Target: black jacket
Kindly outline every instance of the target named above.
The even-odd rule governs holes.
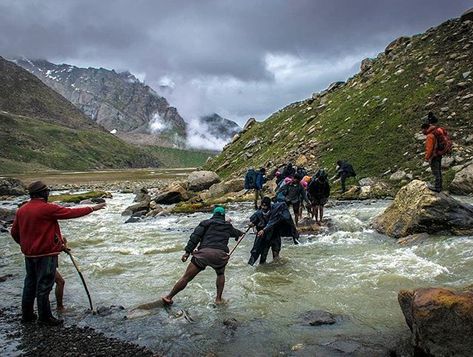
[[[328,180],[324,180],[314,179],[312,180],[311,180],[308,186],[308,192],[311,198],[313,199],[328,198],[330,195],[330,186]]]
[[[198,249],[209,248],[219,249],[229,253],[228,242],[230,237],[234,237],[236,240],[245,233],[235,228],[234,228],[230,222],[225,221],[225,217],[219,214],[215,214],[212,218],[203,221],[196,227],[189,240],[185,248],[186,253],[190,254],[198,245]]]
[[[250,218],[250,222],[254,224],[257,230],[258,231],[264,228],[268,222],[269,220],[270,212],[265,213],[260,209],[259,208]]]

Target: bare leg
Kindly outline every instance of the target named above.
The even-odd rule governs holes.
[[[173,302],[173,297],[178,293],[184,289],[187,285],[201,270],[201,269],[197,267],[194,263],[190,262],[184,274],[178,281],[174,286],[169,294],[161,298],[165,304],[172,304]]]
[[[298,210],[298,206],[297,208],[294,204],[292,205],[295,219],[295,225],[298,226],[299,217],[298,212],[299,214]]]
[[[216,281],[217,295],[215,301],[216,304],[218,305],[223,303],[222,294],[224,289],[225,281],[225,275],[223,274],[221,275],[217,275]]]
[[[55,289],[55,293],[57,308],[57,310],[62,311],[65,309],[63,303],[63,299],[64,291],[65,281],[59,272],[59,271],[56,270],[55,281],[56,286]]]
[[[279,253],[279,251],[272,251],[273,257],[273,261],[276,260],[278,260],[280,258]]]
[[[322,204],[319,209],[320,211],[320,217],[319,222],[322,223],[323,215],[324,211],[324,207]]]

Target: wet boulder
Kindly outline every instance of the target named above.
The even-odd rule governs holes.
[[[450,192],[457,194],[473,194],[473,164],[470,164],[455,174],[455,176],[449,188]]]
[[[141,202],[146,200],[151,197],[149,197],[148,190],[145,188],[140,188],[142,189],[137,189],[133,192],[135,195],[134,201],[132,202]]]
[[[473,234],[473,206],[459,202],[450,196],[444,193],[437,193],[430,190],[424,181],[415,180],[400,189],[391,205],[380,215],[375,218],[373,222],[373,227],[379,232],[395,238],[399,238],[418,233],[426,233],[433,234],[438,233],[458,235],[466,235]]]
[[[21,181],[17,179],[11,178],[0,178],[0,196],[17,196],[26,195],[27,193],[27,189],[25,184]]]
[[[144,212],[140,215],[146,214],[149,210],[149,206],[151,201],[151,199],[148,194],[144,199],[143,201],[134,204],[129,206],[122,212],[122,216],[131,216],[139,212]]]
[[[322,227],[318,225],[314,219],[307,217],[303,217],[298,223],[297,229],[300,233],[315,234],[319,232],[321,228]]]
[[[423,288],[412,291],[403,290],[398,293],[398,300],[407,323],[412,333],[412,344],[426,355],[439,356],[469,356],[473,350],[473,308],[473,288],[462,292],[443,288]]]
[[[159,204],[172,204],[188,200],[189,196],[184,186],[179,183],[174,183],[164,189],[165,190],[160,192],[154,197],[153,201]]]
[[[329,312],[321,310],[311,310],[306,312],[305,312],[299,316],[299,319],[302,324],[307,325],[313,326],[330,325],[335,324],[337,321],[335,315]]]
[[[194,171],[189,174],[187,179],[188,183],[188,189],[192,191],[201,191],[210,188],[213,184],[218,183],[221,181],[219,177],[215,172],[211,171]]]

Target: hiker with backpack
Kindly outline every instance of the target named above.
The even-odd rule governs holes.
[[[291,182],[279,188],[276,193],[277,197],[281,194],[283,196],[287,205],[293,207],[295,221],[296,227],[298,224],[300,214],[300,207],[303,202],[309,203],[306,192],[301,183],[302,178],[300,175],[296,174]]]
[[[261,167],[259,171],[255,171],[252,167],[247,172],[245,176],[244,188],[248,191],[253,189],[255,194],[254,197],[254,202],[255,210],[257,210],[259,206],[258,205],[258,200],[259,198],[263,199],[263,187],[266,180],[265,173],[266,175],[266,169]]]
[[[324,169],[320,169],[313,178],[310,182],[307,189],[310,202],[311,202],[311,215],[313,219],[315,216],[316,224],[321,225],[322,223],[324,206],[327,202],[330,195],[330,186],[327,174]]]
[[[170,293],[161,298],[165,305],[169,305],[173,304],[173,297],[185,288],[190,281],[208,266],[214,269],[217,275],[216,282],[217,292],[215,302],[218,305],[223,303],[222,295],[225,283],[225,269],[229,259],[229,252],[228,243],[231,236],[237,240],[245,233],[235,228],[232,224],[225,219],[225,208],[221,206],[216,206],[213,211],[213,216],[209,219],[202,221],[194,230],[185,248],[185,253],[181,258],[181,262],[186,262],[192,253],[193,256],[183,276],[176,282]]]
[[[350,177],[355,177],[356,175],[352,165],[346,161],[338,160],[337,162],[336,175],[331,179],[333,180],[337,180],[339,179],[341,183],[341,193],[344,193],[346,190],[346,179]]]
[[[257,235],[252,249],[250,253],[250,258],[247,264],[254,265],[259,258],[259,264],[265,264],[270,247],[272,249],[273,261],[278,260],[282,244],[281,237],[292,237],[294,244],[299,244],[299,234],[295,226],[287,205],[285,202],[277,202],[272,205],[269,197],[265,197],[262,202],[261,209],[251,216],[250,220],[252,224],[257,230]]]
[[[425,146],[425,161],[429,162],[432,173],[434,177],[434,185],[429,185],[429,189],[435,192],[442,192],[442,179],[441,164],[442,156],[451,152],[452,148],[452,142],[445,128],[431,124],[439,120],[432,121],[432,119],[428,118],[427,122],[423,123],[421,127],[423,134],[426,135]]]

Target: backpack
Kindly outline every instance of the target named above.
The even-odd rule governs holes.
[[[450,154],[452,151],[452,145],[453,147],[452,141],[447,132],[445,128],[441,127],[437,127],[433,132],[435,136],[436,140],[436,146],[435,155],[437,156],[441,156],[446,154]]]
[[[246,190],[251,189],[255,189],[256,187],[256,178],[257,174],[255,170],[253,169],[249,169],[246,174],[245,177],[244,187]]]
[[[300,175],[302,177],[307,176],[307,172],[305,168],[303,167],[298,167],[296,171],[296,174]]]

